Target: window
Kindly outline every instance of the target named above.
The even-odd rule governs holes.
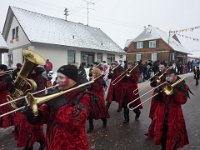
[[[136,54],[136,61],[140,61],[142,58],[142,54]]]
[[[100,63],[101,63],[103,59],[103,55],[99,53],[97,53],[97,62]]]
[[[156,41],[155,40],[153,41],[149,41],[149,48],[156,48]]]
[[[12,39],[18,39],[19,34],[18,36],[19,31],[19,27],[18,26],[12,29]]]
[[[115,61],[115,55],[111,54],[108,54],[107,57],[107,63],[110,64]]]
[[[15,39],[15,29],[16,28],[12,29],[12,39]]]
[[[139,49],[143,48],[143,42],[137,42],[137,49]]]
[[[16,27],[16,39],[18,39],[18,31],[19,27]]]
[[[157,61],[157,53],[151,53],[151,60],[153,61]]]
[[[76,61],[75,60],[76,55],[76,51],[72,50],[68,50],[68,64],[75,64]]]
[[[13,63],[13,54],[8,54],[8,63],[10,67]]]

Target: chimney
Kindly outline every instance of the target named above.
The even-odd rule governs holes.
[[[66,7],[64,11],[65,19],[67,22],[68,12],[69,12],[67,8]]]

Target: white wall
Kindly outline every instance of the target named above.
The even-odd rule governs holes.
[[[36,46],[34,47],[34,51],[35,51],[41,55],[45,60],[48,59],[53,63],[53,71],[56,72],[59,67],[63,65],[66,65],[68,62],[67,48],[66,50],[64,47],[56,47],[56,48],[52,46],[46,47],[48,46]]]
[[[8,65],[8,53],[2,53],[1,58],[2,56],[2,63],[6,65]]]
[[[79,66],[80,66],[81,60],[81,51],[77,50],[76,51],[76,56],[75,61],[76,59],[76,65]]]
[[[15,68],[17,63],[22,63],[23,60],[22,49],[16,49],[12,51],[13,57],[13,63],[11,67]]]
[[[107,63],[107,53],[103,53],[103,61],[106,61]]]
[[[14,15],[11,25],[11,26],[9,30],[8,36],[6,40],[7,44],[9,48],[10,49],[15,48],[20,46],[25,45],[29,43],[30,43],[22,29],[16,19]],[[16,39],[12,40],[12,29],[18,26],[19,27],[18,34],[18,42]]]

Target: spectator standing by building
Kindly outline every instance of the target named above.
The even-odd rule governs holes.
[[[45,69],[48,75],[48,72],[52,70],[53,69],[53,65],[52,62],[50,62],[49,58],[48,60],[47,58],[46,63],[44,66]]]
[[[78,72],[78,76],[79,80],[84,79],[82,80],[87,80],[87,75],[85,69],[86,63],[84,62],[82,62],[79,67]]]
[[[20,70],[22,66],[22,64],[21,63],[17,63],[16,66],[17,68],[13,71],[12,78],[14,81],[17,77],[18,73]]]
[[[194,69],[194,73],[195,77],[194,77],[196,80],[196,85],[198,85],[198,83],[200,72],[199,67],[196,67],[196,69]]]

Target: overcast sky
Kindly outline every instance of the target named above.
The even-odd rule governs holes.
[[[200,13],[200,0],[93,0],[94,5],[90,5],[89,22],[89,26],[99,27],[119,45],[123,48],[127,39],[133,39],[143,31],[144,26],[151,25],[158,27],[166,32],[169,32],[169,30],[176,30],[188,28],[198,26],[200,26],[200,21],[199,17]],[[60,18],[64,18],[64,8],[68,8],[69,12],[68,20],[76,22],[80,22],[87,25],[87,6],[85,0],[0,0],[0,32],[2,32],[8,8],[9,5],[18,7],[56,17]],[[179,37],[184,47],[188,49],[188,51],[195,50],[200,50],[200,42],[193,41],[185,38]],[[189,32],[183,32],[179,34],[181,34],[189,36],[200,39],[200,29]]]

